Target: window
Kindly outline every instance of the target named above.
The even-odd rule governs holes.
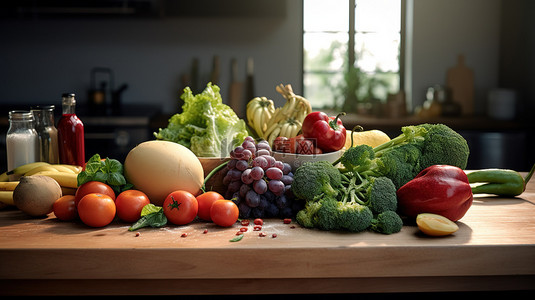
[[[402,0],[304,0],[303,48],[303,93],[315,109],[333,109],[353,112],[362,107],[369,107],[373,101],[386,101],[388,93],[398,93],[400,85],[401,6]]]

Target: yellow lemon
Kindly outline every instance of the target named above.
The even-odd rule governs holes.
[[[370,146],[375,147],[384,143],[390,141],[390,137],[385,133],[379,130],[370,130],[358,132],[353,132],[347,129],[346,138],[346,142],[344,148],[346,149],[350,148],[351,144],[351,135],[353,135],[354,142],[353,146],[365,144]]]

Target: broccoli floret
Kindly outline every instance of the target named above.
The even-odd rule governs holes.
[[[369,179],[370,183],[366,190],[365,196],[367,200],[365,204],[367,206],[371,209],[373,213],[378,214],[387,211],[397,211],[397,197],[396,193],[397,189],[393,183],[389,178],[385,177],[373,177]]]
[[[366,229],[370,226],[372,221],[373,215],[369,207],[360,204],[356,202],[346,203],[338,202],[338,223],[342,228],[352,232],[358,232],[362,231]]]
[[[333,230],[340,229],[340,223],[338,219],[339,215],[338,208],[338,201],[334,198],[330,197],[326,197],[320,201],[321,204],[319,208],[317,209],[315,218],[314,220],[316,225],[319,229],[326,230]]]
[[[403,221],[397,213],[393,211],[386,211],[377,215],[377,217],[372,220],[371,223],[370,229],[377,232],[385,234],[389,234],[396,233],[400,231],[403,225]]]
[[[297,213],[296,218],[297,222],[303,226],[309,228],[317,228],[323,230],[346,230],[354,232],[359,232],[368,228],[372,222],[373,214],[369,208],[354,201],[345,202],[339,201],[331,197],[325,197],[313,202],[309,201],[305,207]]]
[[[372,147],[368,145],[357,145],[359,146],[352,147],[346,150],[342,155],[337,162],[333,163],[334,166],[339,161],[348,171],[359,172],[359,169],[367,169],[371,163],[375,155]]]
[[[295,171],[291,189],[295,196],[298,198],[306,200],[313,200],[324,195],[327,196],[336,196],[338,193],[337,189],[341,188],[342,182],[342,176],[339,170],[327,161],[317,161],[313,162],[309,162],[305,163]]]
[[[469,148],[467,142],[461,135],[445,125],[441,124],[422,124],[421,126],[427,130],[426,142],[422,144],[421,153],[422,151],[422,156],[420,159],[420,169],[422,170],[430,166],[439,164],[456,166],[462,169],[465,169],[467,165],[469,153]]]
[[[305,227],[310,228],[314,228],[316,223],[315,219],[317,211],[321,206],[321,201],[308,201],[303,209],[300,210],[296,215],[296,219],[298,223]]]

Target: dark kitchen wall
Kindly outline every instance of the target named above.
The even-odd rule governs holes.
[[[104,17],[92,18],[73,16],[50,17],[45,15],[1,18],[0,23],[0,104],[59,103],[62,92],[69,91],[77,93],[79,102],[85,102],[90,84],[90,72],[93,67],[108,67],[114,71],[115,87],[127,82],[129,87],[122,95],[123,104],[151,103],[161,105],[163,112],[172,113],[178,109],[179,97],[183,87],[181,77],[190,71],[194,57],[199,59],[199,82],[202,87],[208,82],[214,55],[220,56],[220,79],[218,83],[225,102],[229,91],[231,59],[236,58],[238,63],[238,80],[245,81],[247,58],[254,59],[255,94],[269,97],[281,104],[284,100],[274,89],[280,83],[291,84],[296,92],[301,92],[302,20],[301,1],[274,1],[278,12],[263,14],[257,10],[250,14],[246,8],[232,15],[227,11],[219,14],[216,7],[189,7],[191,13],[180,11],[173,16],[131,17]],[[202,8],[211,13],[203,13]]]

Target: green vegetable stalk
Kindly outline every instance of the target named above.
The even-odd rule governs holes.
[[[168,128],[160,128],[158,133],[154,133],[156,139],[170,141],[178,143],[188,148],[199,157],[227,157],[232,149],[239,144],[241,144],[248,133],[245,122],[237,116],[233,109],[227,105],[223,103],[219,86],[208,83],[204,91],[200,94],[194,95],[189,87],[185,88],[181,98],[184,102],[182,109],[182,113],[173,115],[169,120]]]

